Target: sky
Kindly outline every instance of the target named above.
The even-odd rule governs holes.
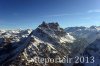
[[[47,22],[57,22],[59,23],[61,27],[66,28],[66,27],[81,26],[89,26],[93,25],[100,26],[100,0],[0,0],[0,29],[16,29],[20,28],[25,29],[34,29],[40,24],[44,21]]]

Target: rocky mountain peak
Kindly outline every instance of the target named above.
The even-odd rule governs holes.
[[[44,33],[54,36],[61,36],[61,37],[66,35],[66,33],[63,28],[60,28],[59,24],[57,22],[47,23],[43,21],[41,25],[40,24],[36,30],[34,30],[38,33],[42,33],[43,35]]]
[[[59,28],[59,24],[56,22],[48,23],[47,24],[44,20],[41,25],[37,26],[40,28],[45,29],[53,29],[58,30]]]

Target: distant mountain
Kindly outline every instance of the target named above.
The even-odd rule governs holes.
[[[95,41],[96,39],[100,38],[100,26],[96,26],[86,27],[80,26],[82,27],[69,27],[64,30],[69,33],[75,37],[85,38],[89,43],[91,43]]]

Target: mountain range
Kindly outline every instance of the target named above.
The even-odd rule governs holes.
[[[33,29],[21,30],[0,30],[0,65],[3,66],[98,66],[100,65],[99,60],[100,62],[100,48],[99,50],[100,44],[99,46],[100,38],[100,28],[99,26],[83,27],[84,26],[78,27],[73,27],[61,28],[59,24],[57,23],[49,23],[43,22],[43,23],[36,28],[37,29],[31,30]],[[82,56],[87,57],[94,56],[95,58],[94,63],[74,63],[74,61],[71,62],[73,63],[49,63],[45,64],[45,62],[41,63],[37,62],[38,63],[34,63],[34,59],[37,57],[42,58],[62,58],[64,57],[67,56],[71,58],[74,58],[76,56]]]

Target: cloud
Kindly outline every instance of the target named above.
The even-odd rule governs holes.
[[[59,17],[64,16],[73,15],[71,14],[58,14],[56,15],[49,15],[49,17]]]
[[[96,9],[94,10],[89,10],[88,13],[100,13],[100,9]]]
[[[69,16],[73,15],[71,16],[76,15],[83,15],[83,13],[64,13],[66,14],[61,14],[49,15],[45,17],[59,17],[68,16]]]

